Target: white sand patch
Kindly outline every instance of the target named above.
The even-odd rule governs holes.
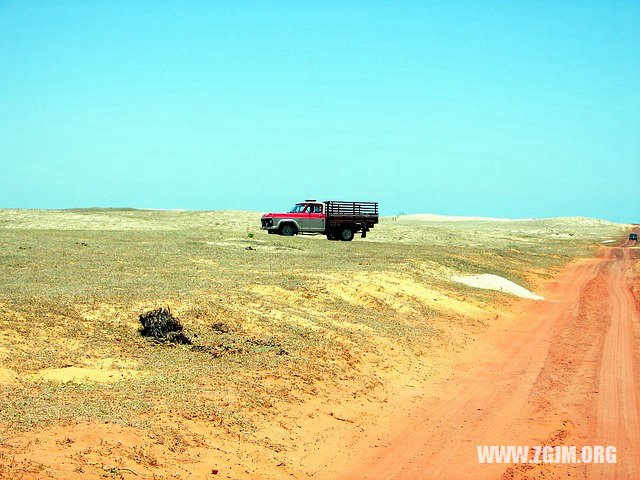
[[[428,213],[430,214],[412,214],[400,216],[404,220],[434,221],[502,221],[506,222],[511,221],[516,221],[531,220],[533,219],[517,219],[503,218],[489,217],[467,216],[448,216]]]
[[[137,210],[157,211],[177,212],[186,212],[189,210],[185,209],[176,209],[156,208],[151,208],[135,207],[132,209]]]
[[[467,276],[465,277],[453,276],[452,280],[472,287],[486,289],[496,290],[515,295],[521,297],[536,300],[544,300],[544,298],[533,293],[521,286],[505,278],[492,274],[482,274],[480,275]]]
[[[612,243],[616,241],[617,240],[605,240],[601,243]]]

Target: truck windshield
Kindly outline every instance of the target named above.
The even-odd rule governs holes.
[[[289,213],[302,213],[305,207],[305,205],[303,204],[297,204],[291,209]]]

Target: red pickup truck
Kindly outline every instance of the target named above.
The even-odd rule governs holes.
[[[366,233],[378,223],[378,202],[358,202],[330,201],[318,202],[314,200],[306,200],[302,203],[297,203],[289,213],[268,213],[263,215],[261,228],[273,234],[279,234],[285,236],[291,236],[301,233],[313,233],[326,235],[329,240],[352,241],[356,232],[362,232],[362,238],[366,238]]]

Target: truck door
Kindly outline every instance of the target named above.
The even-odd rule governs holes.
[[[325,216],[323,210],[323,204],[319,204],[308,204],[309,213],[309,217],[308,222],[310,231],[323,232],[325,228]]]

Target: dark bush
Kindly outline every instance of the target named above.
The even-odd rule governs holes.
[[[182,344],[192,344],[191,340],[182,332],[183,328],[179,320],[173,316],[169,308],[161,308],[149,311],[140,315],[139,319],[142,326],[141,335],[152,340],[163,343],[168,342]]]
[[[229,328],[226,324],[222,323],[215,323],[212,325],[212,329],[217,332],[222,333],[229,333],[230,329]]]

